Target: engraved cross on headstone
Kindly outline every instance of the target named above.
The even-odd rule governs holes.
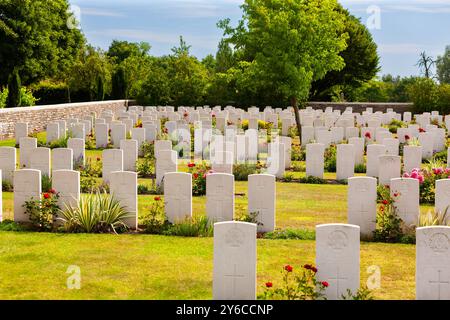
[[[449,285],[450,283],[449,281],[443,281],[441,278],[441,270],[438,270],[438,279],[436,281],[432,280],[429,281],[430,284],[437,284],[438,288],[438,300],[441,300],[441,285]]]
[[[340,271],[339,267],[337,268],[336,277],[330,278],[328,279],[335,282],[336,282],[336,297],[339,298],[340,290],[340,281],[343,280],[347,280],[348,278],[340,276]]]

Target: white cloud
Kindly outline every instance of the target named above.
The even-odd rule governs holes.
[[[98,8],[87,7],[83,7],[79,9],[81,9],[81,13],[82,15],[91,16],[111,17],[125,17],[125,15],[121,13],[114,11],[106,9]]]

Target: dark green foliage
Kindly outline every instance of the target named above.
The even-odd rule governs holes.
[[[8,88],[7,107],[10,108],[20,107],[21,105],[21,92],[20,94],[21,83],[19,74],[17,70],[13,70],[15,71],[10,75],[8,82]]]
[[[236,181],[248,181],[248,176],[254,174],[258,173],[258,170],[256,165],[246,164],[238,164],[233,166],[233,172]]]
[[[337,153],[337,149],[336,145],[331,145],[330,147],[325,150],[325,154],[324,157],[325,161],[324,164],[324,168],[326,172],[336,172]]]
[[[326,184],[326,180],[319,178],[311,176],[306,176],[308,177],[300,178],[300,183],[307,184]]]
[[[12,231],[17,232],[24,231],[28,230],[26,228],[20,225],[13,221],[9,220],[5,220],[1,222],[0,223],[0,231]]]
[[[267,233],[263,236],[265,237],[263,238],[276,240],[278,239],[282,239],[282,240],[286,239],[299,240],[315,240],[315,232],[314,230],[302,229],[296,230],[298,229],[285,229],[283,230],[277,230],[273,232]]]
[[[125,77],[125,73],[123,69],[124,68],[119,67],[115,72],[112,77],[112,98],[118,100],[127,98],[126,97],[126,91],[127,87]]]
[[[43,81],[31,86],[31,89],[35,98],[38,99],[38,105],[44,105],[64,103],[69,103],[69,89],[67,85],[61,82],[55,83],[48,81]]]
[[[101,75],[98,75],[97,78],[97,101],[103,101],[105,96],[105,90],[103,78]]]

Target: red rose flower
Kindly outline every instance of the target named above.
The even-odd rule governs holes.
[[[386,204],[387,206],[388,202],[387,200],[383,200],[382,202],[385,206]]]
[[[370,132],[366,132],[365,135],[365,136],[367,139],[371,139],[371,133]]]
[[[195,172],[193,176],[195,180],[196,179],[197,179],[199,175],[196,173]]]
[[[311,270],[312,271],[315,273],[317,273],[318,269],[316,267],[312,267]]]
[[[419,132],[421,133],[425,133],[427,131],[425,129],[421,128],[419,128]]]
[[[161,199],[162,198],[158,196],[153,199],[156,201],[160,201]]]
[[[410,136],[409,135],[405,135],[405,140],[410,140]]]
[[[394,197],[398,197],[400,195],[398,193],[394,193]]]
[[[50,198],[50,194],[48,193],[44,193],[43,197],[45,198],[43,199],[49,199]]]
[[[102,159],[99,157],[98,156],[96,160],[99,161]]]
[[[312,268],[312,266],[308,264],[307,264],[303,266],[305,267],[304,268],[307,270],[311,270]]]
[[[325,281],[323,282],[322,283],[322,284],[324,287],[328,287],[329,285],[329,283]]]
[[[189,162],[188,167],[191,168],[195,167],[195,163],[190,163]]]
[[[380,211],[384,212],[384,208],[383,205],[380,209]]]
[[[284,269],[288,272],[292,272],[293,271],[293,267],[289,265],[286,265]]]
[[[273,283],[272,282],[268,282],[265,284],[267,288],[272,288],[273,287]]]

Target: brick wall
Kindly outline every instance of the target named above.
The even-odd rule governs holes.
[[[47,124],[52,121],[70,118],[79,118],[83,116],[90,115],[95,112],[99,115],[104,110],[116,110],[125,107],[127,103],[126,99],[116,101],[90,102],[84,103],[62,104],[57,105],[11,108],[0,109],[0,140],[14,137],[14,124],[17,122],[27,122],[29,126],[29,132],[33,132],[35,130],[44,131]]]

